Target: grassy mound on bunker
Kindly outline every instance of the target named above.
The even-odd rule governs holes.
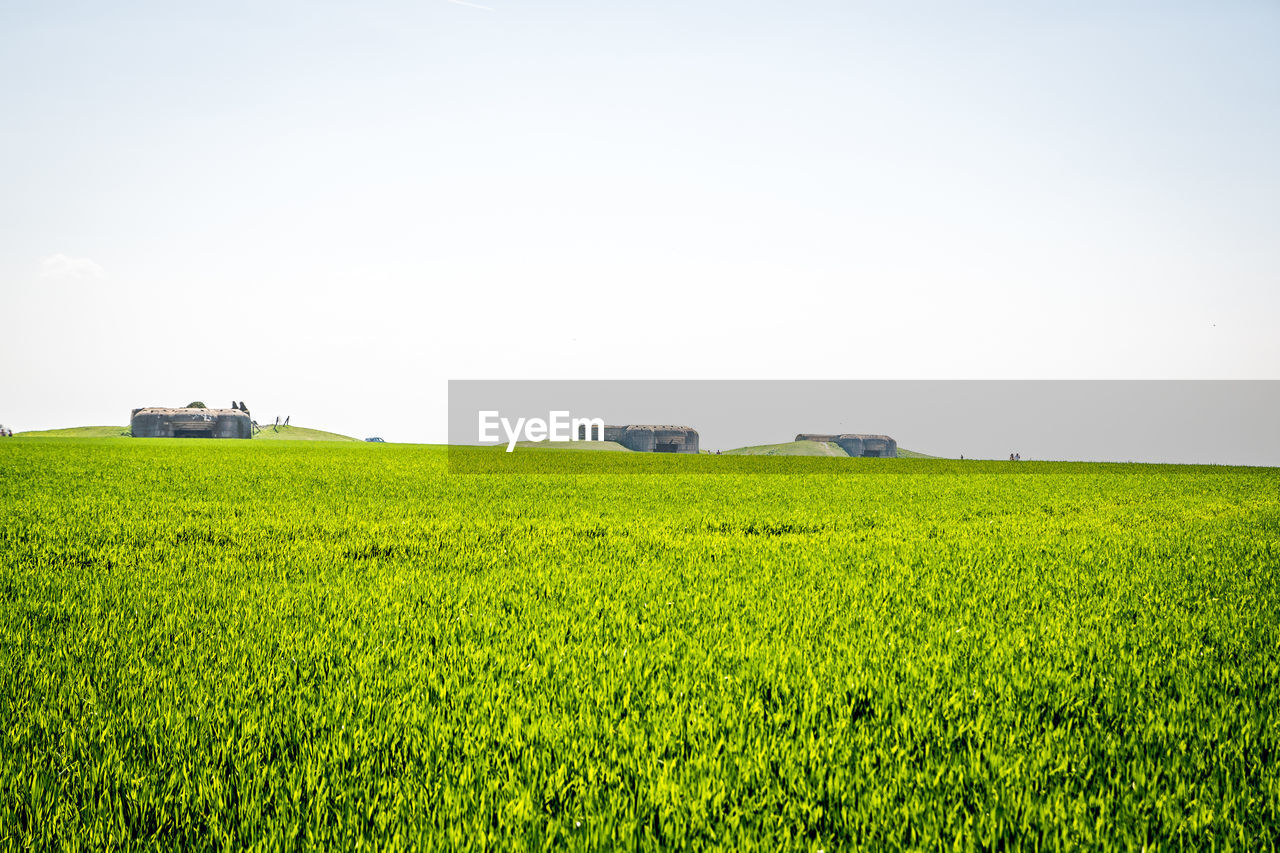
[[[129,426],[83,426],[79,427],[44,430],[34,430],[15,433],[16,437],[65,438],[88,438],[127,437],[131,435]]]
[[[326,431],[296,426],[282,426],[276,427],[267,425],[262,427],[260,431],[254,435],[254,440],[289,440],[312,441],[347,441],[352,442],[362,440],[353,437]]]

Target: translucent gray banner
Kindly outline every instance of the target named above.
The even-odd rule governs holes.
[[[906,458],[921,455],[953,459],[1044,460],[1280,466],[1280,381],[1083,381],[649,380],[450,380],[449,385],[450,470],[523,470],[529,453],[611,451],[673,456],[746,455]],[[652,465],[652,471],[705,470],[670,460]],[[604,441],[551,442],[549,436],[570,437],[600,438]],[[495,453],[507,458],[527,454],[522,465],[495,461]]]

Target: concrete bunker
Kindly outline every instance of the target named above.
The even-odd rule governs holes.
[[[869,434],[798,434],[795,440],[835,443],[839,446],[851,457],[872,458],[897,458],[897,441],[887,435]]]
[[[252,422],[248,412],[232,409],[146,407],[132,410],[131,421],[131,432],[134,437],[202,438],[252,438]]]
[[[597,427],[591,427],[591,438],[615,442],[630,450],[640,452],[675,453],[691,453],[695,454],[699,452],[699,436],[696,430],[687,426],[663,425],[605,425],[602,437]],[[587,426],[579,426],[577,440],[587,440]]]

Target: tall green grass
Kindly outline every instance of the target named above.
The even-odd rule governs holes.
[[[1274,849],[1280,826],[1280,574],[1280,473],[1275,470],[1111,465],[540,453],[501,454],[504,474],[449,475],[444,450],[401,445],[61,440],[0,442],[0,848],[302,849],[544,847],[876,850],[905,848]]]

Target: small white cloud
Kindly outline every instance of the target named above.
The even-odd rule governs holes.
[[[60,253],[44,258],[40,263],[40,277],[51,279],[65,279],[69,278],[90,279],[101,278],[104,274],[104,270],[99,264],[88,258],[73,258]]]

